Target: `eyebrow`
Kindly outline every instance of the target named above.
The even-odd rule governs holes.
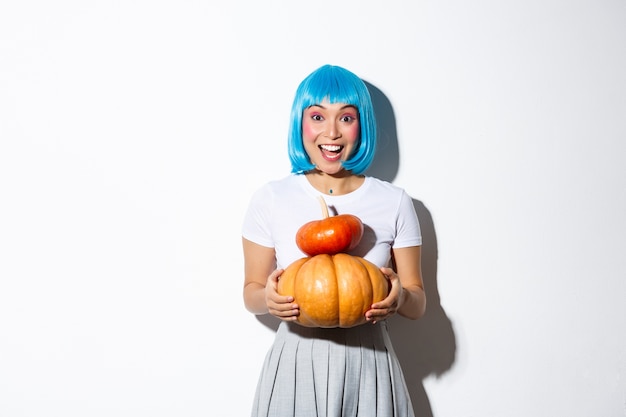
[[[342,110],[348,108],[352,108],[357,109],[357,105],[347,104],[343,106],[339,109]],[[326,107],[321,104],[312,104],[307,108],[315,107],[319,107],[323,109],[327,109],[327,107]]]

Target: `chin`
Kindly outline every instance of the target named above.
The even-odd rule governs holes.
[[[314,169],[322,173],[330,175],[335,175],[340,173],[346,169],[342,166],[343,161],[339,160],[335,162],[325,161],[327,160],[323,160],[318,163],[314,163]]]
[[[333,175],[337,175],[346,172],[348,172],[344,170],[346,169],[341,168],[343,169],[333,170],[323,171],[325,174],[333,176]]]

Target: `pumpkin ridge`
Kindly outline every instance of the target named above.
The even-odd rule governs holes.
[[[337,320],[340,325],[342,322],[341,297],[339,283],[340,275],[338,269],[338,263],[334,261],[337,259],[338,254],[336,254],[331,256],[335,278],[334,282],[335,288],[336,299],[334,304],[336,305],[337,315]]]

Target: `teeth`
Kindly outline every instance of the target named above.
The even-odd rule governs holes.
[[[324,150],[331,152],[335,152],[341,150],[342,147],[338,145],[320,145],[320,149],[321,148]]]

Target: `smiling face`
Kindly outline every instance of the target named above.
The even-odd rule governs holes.
[[[304,147],[311,161],[319,171],[332,175],[339,173],[344,169],[340,162],[349,159],[358,142],[360,130],[358,111],[355,106],[342,103],[330,103],[325,101],[319,104],[310,106],[304,110],[302,122],[302,133]]]

